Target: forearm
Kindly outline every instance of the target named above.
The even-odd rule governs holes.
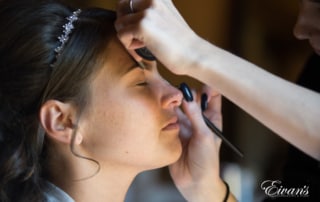
[[[211,44],[205,41],[195,34],[185,22],[171,1],[153,1],[149,0],[151,7],[141,9],[149,10],[139,17],[139,11],[135,17],[143,19],[137,21],[142,23],[133,23],[129,19],[133,18],[132,14],[128,16],[119,19],[116,25],[119,36],[126,48],[130,48],[131,42],[137,40],[142,41],[147,47],[157,58],[163,64],[174,73],[180,75],[186,74],[199,80],[217,89],[226,97],[283,138],[308,154],[320,160],[320,126],[318,119],[320,116],[320,95],[308,90],[295,85],[271,74],[258,67]],[[123,6],[119,8],[125,13],[128,7],[127,1],[123,1]],[[132,26],[124,26],[128,24]]]
[[[216,47],[198,38],[197,46],[199,49],[195,50],[194,56],[188,58],[190,66],[185,68],[188,75],[196,78],[205,83],[216,88],[227,98],[250,114],[283,138],[308,154],[315,158],[320,159],[320,136],[318,132],[320,128],[318,117],[320,117],[320,111],[319,107],[320,101],[320,96],[319,94],[298,86],[273,75],[258,67],[242,59]]]

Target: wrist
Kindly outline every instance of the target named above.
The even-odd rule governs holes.
[[[185,71],[186,75],[200,80],[201,81],[205,78],[206,78],[208,73],[212,74],[211,73],[211,70],[217,66],[219,59],[220,54],[219,49],[212,44],[202,38],[198,36],[195,36],[190,43],[188,43],[190,47],[184,48],[190,51],[188,52],[189,57],[186,61],[190,62],[186,65]]]

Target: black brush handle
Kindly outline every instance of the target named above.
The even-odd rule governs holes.
[[[220,130],[203,114],[202,115],[204,120],[206,124],[211,130],[214,133],[220,138],[221,138],[224,143],[229,147],[242,158],[244,156],[242,152],[226,138]],[[181,83],[179,89],[181,90],[186,101],[189,102],[193,101],[193,96],[191,91],[189,87],[186,83]],[[207,100],[208,98],[206,94],[203,94],[201,97],[201,107],[202,111],[205,111],[207,107]]]
[[[224,143],[242,158],[244,156],[242,152],[226,138],[218,128],[204,115],[203,114],[203,118],[206,124],[211,130],[213,132],[220,138],[221,138]]]

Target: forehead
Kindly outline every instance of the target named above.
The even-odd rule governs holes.
[[[120,83],[123,76],[136,63],[131,57],[127,51],[118,40],[114,40],[112,39],[107,46],[101,63],[99,64],[101,65],[95,75],[94,74],[90,83],[89,82],[90,87],[90,91],[92,95],[92,99],[96,99],[97,96],[104,96],[112,91],[118,91],[116,90]]]
[[[111,74],[109,75],[114,75],[114,76],[118,75],[120,76],[124,74],[136,63],[135,61],[121,43],[117,38],[113,38],[108,45],[108,46],[106,50],[104,63],[103,68]]]

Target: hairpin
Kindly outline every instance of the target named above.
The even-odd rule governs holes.
[[[59,46],[54,49],[55,53],[56,53],[56,59],[60,54],[64,48],[65,45],[69,39],[69,35],[71,34],[73,29],[74,29],[74,24],[73,26],[74,21],[78,20],[78,17],[81,12],[81,9],[77,9],[79,10],[74,11],[70,17],[69,15],[66,19],[69,21],[61,27],[63,27],[63,34],[58,37],[60,44]],[[51,65],[52,67],[53,65],[56,60]]]

